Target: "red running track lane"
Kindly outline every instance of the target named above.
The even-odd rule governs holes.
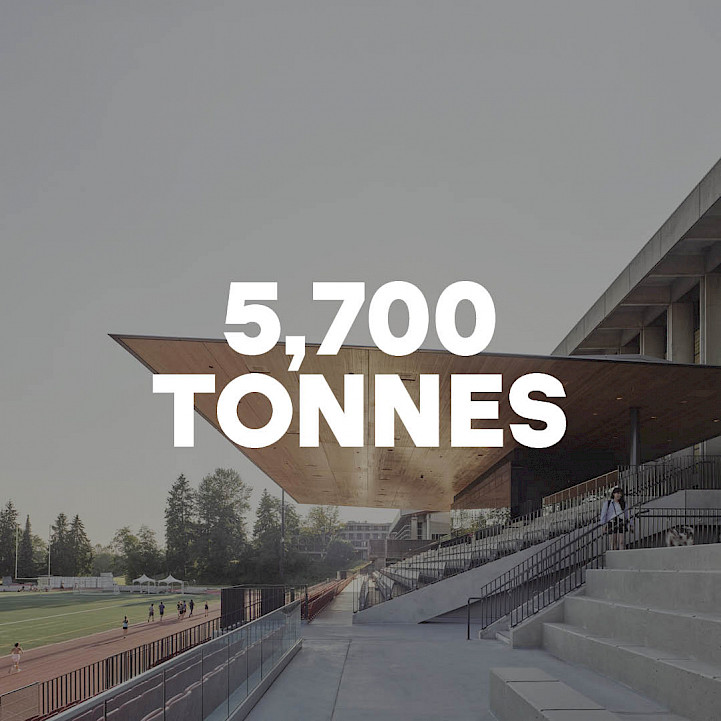
[[[127,637],[123,638],[121,628],[90,635],[63,642],[35,648],[24,652],[20,665],[22,670],[18,673],[8,674],[11,660],[9,655],[0,657],[0,695],[35,682],[48,680],[118,653],[164,637],[214,618],[220,615],[219,603],[211,603],[209,613],[206,619],[203,609],[191,616],[182,620],[167,615],[162,624],[158,619],[151,623],[140,623],[129,626]]]

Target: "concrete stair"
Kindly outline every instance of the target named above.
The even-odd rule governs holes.
[[[581,664],[627,685],[693,721],[718,721],[721,717],[721,543],[712,545],[608,552],[606,569],[588,571],[585,593],[563,601],[563,622],[543,623],[543,646],[549,652],[571,663]]]
[[[539,668],[491,668],[489,707],[499,721],[620,721],[620,717],[604,708],[551,676]]]

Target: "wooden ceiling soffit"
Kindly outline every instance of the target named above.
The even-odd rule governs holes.
[[[317,356],[309,346],[301,373],[322,373],[340,400],[345,372],[363,374],[366,379],[365,410],[365,445],[361,448],[341,448],[322,418],[319,448],[299,448],[297,412],[287,433],[272,446],[260,449],[238,448],[242,453],[300,503],[392,508],[407,507],[448,510],[457,494],[505,458],[517,445],[509,430],[510,424],[528,422],[514,414],[507,400],[509,387],[520,376],[532,372],[548,373],[563,382],[567,398],[553,400],[565,411],[568,432],[555,450],[601,448],[623,453],[630,407],[641,408],[642,450],[657,456],[721,434],[717,416],[721,411],[721,368],[618,360],[489,354],[461,357],[439,351],[420,351],[403,358],[389,357],[374,348],[343,347],[336,356]],[[280,344],[263,356],[243,357],[231,350],[224,340],[213,340],[114,335],[114,339],[154,373],[215,373],[217,393],[196,395],[196,411],[218,430],[217,397],[230,380],[250,371],[270,374],[285,386],[297,410],[298,374],[287,371],[289,360]],[[402,424],[396,423],[395,448],[374,447],[374,375],[381,373],[399,373],[412,398],[418,402],[418,376],[423,373],[438,374],[440,385],[440,448],[416,448]],[[450,443],[450,375],[457,373],[502,373],[503,393],[488,398],[499,400],[499,421],[483,421],[486,426],[504,429],[504,448],[451,448]],[[250,394],[239,403],[239,419],[249,426],[259,427],[270,419],[270,405],[263,395]]]

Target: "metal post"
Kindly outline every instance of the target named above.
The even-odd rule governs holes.
[[[15,580],[17,583],[18,573],[18,544],[19,524],[16,523],[16,528],[15,551]]]
[[[51,577],[51,546],[52,526],[49,526],[48,549],[48,583],[51,584],[50,575]]]
[[[280,545],[279,568],[279,573],[281,581],[284,579],[284,564],[285,542],[285,504],[284,500],[285,496],[285,492],[282,488],[281,495],[281,524]]]
[[[630,465],[636,467],[640,464],[640,431],[639,408],[629,408],[630,418]]]

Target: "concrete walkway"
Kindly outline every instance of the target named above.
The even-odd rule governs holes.
[[[659,706],[624,687],[584,669],[571,666],[539,650],[514,650],[497,641],[465,641],[466,625],[446,624],[399,625],[352,625],[352,591],[350,585],[316,620],[303,627],[304,646],[248,716],[249,721],[476,721],[494,721],[488,708],[489,670],[493,667],[513,666],[542,668],[588,697],[631,721],[672,721],[679,717],[665,714]]]

